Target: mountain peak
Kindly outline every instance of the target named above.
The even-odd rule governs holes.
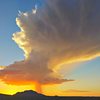
[[[19,92],[14,95],[16,96],[43,96],[43,95],[36,92],[32,90],[27,90],[23,92]]]

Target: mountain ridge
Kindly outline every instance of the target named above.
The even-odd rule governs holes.
[[[79,97],[77,96],[78,97],[73,96],[75,97],[67,96],[69,97],[65,96],[47,96],[36,92],[32,90],[26,90],[26,91],[15,93],[17,94],[11,95],[0,94],[0,100],[100,100],[100,97]]]

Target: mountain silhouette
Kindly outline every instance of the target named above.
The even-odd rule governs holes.
[[[32,90],[26,90],[28,91],[20,92],[17,93],[13,96],[45,96],[42,94],[40,94]]]
[[[67,97],[53,96],[46,96],[42,94],[40,94],[36,92],[31,90],[26,90],[28,91],[20,92],[19,92],[11,96],[12,95],[8,95],[0,94],[0,100],[100,100],[100,97]]]

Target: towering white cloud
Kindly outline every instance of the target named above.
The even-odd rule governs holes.
[[[61,68],[61,64],[88,60],[100,56],[100,13],[98,9],[98,4],[99,0],[71,0],[69,3],[69,0],[43,0],[44,4],[44,5],[41,9],[37,9],[37,13],[35,10],[31,12],[21,13],[20,14],[16,20],[17,25],[18,25],[21,30],[20,32],[14,33],[12,38],[25,53],[25,60],[20,62],[15,63],[7,67],[0,71],[0,78],[4,81],[10,84],[14,84],[18,83],[23,84],[31,83],[35,81],[39,82],[41,84],[59,84],[66,81],[73,81],[71,80],[63,79],[59,74],[56,69],[57,67]]]

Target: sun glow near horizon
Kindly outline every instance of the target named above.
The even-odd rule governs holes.
[[[26,90],[31,90],[36,91],[35,85],[34,84],[32,85],[9,85],[1,81],[0,82],[0,93],[3,94],[13,95],[17,93],[18,92],[22,92]]]
[[[54,95],[61,96],[100,96],[100,93],[96,91],[90,91],[76,90],[78,89],[74,90],[69,90],[68,86],[67,86],[63,84],[61,85],[62,84],[58,85],[45,85],[41,86],[43,85],[40,86],[40,84],[36,83],[32,85],[20,85],[22,86],[18,85],[8,85],[1,81],[0,82],[0,86],[1,84],[0,90],[0,94],[14,95],[15,94],[18,92],[23,92],[27,90],[32,90],[38,92],[36,93],[40,93],[48,96],[56,96]],[[67,89],[64,88],[65,86],[66,88]]]

